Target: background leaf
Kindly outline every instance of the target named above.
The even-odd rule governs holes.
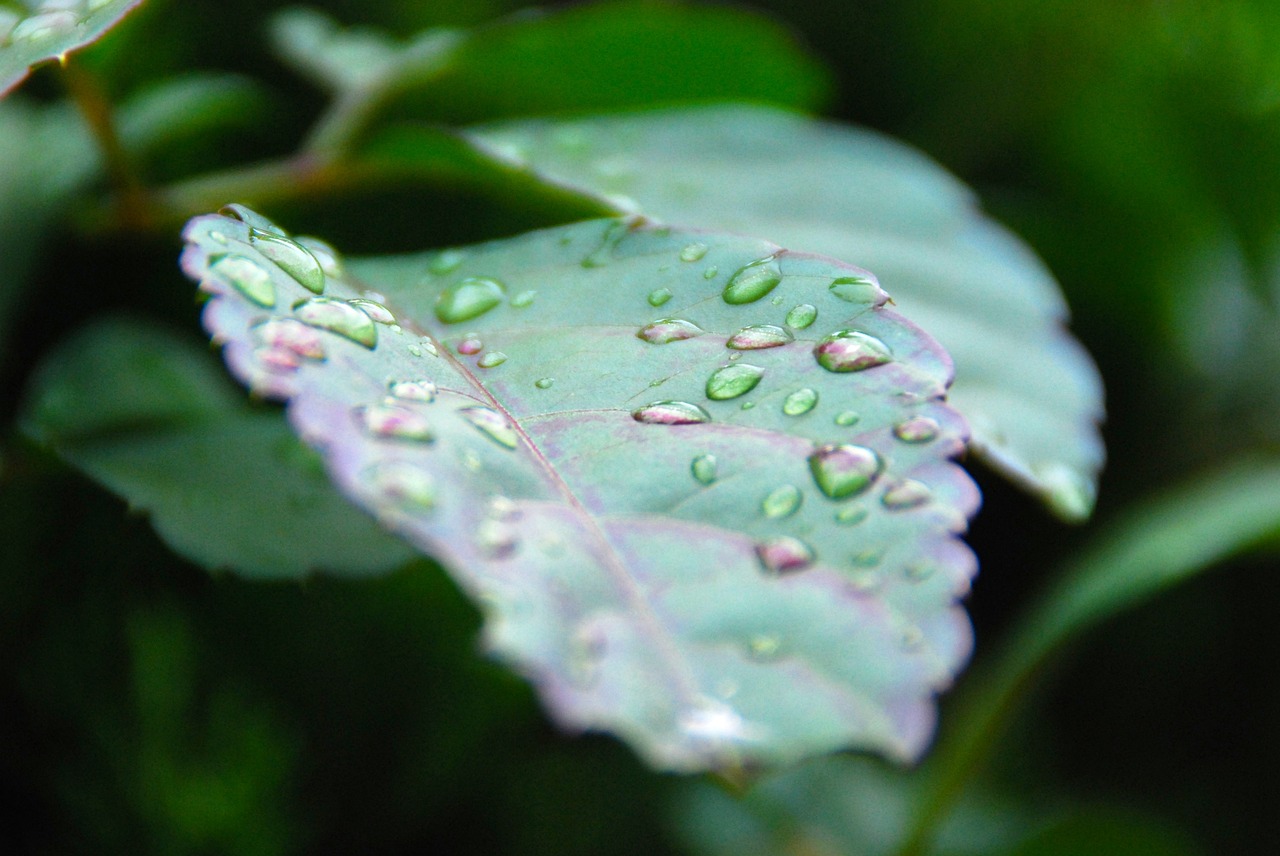
[[[29,3],[30,9],[8,5],[0,6],[0,97],[24,79],[33,65],[62,57],[95,41],[129,12],[140,4],[142,0],[43,0],[38,3]]]
[[[235,374],[260,393],[291,400],[289,415],[301,436],[324,448],[334,480],[381,519],[445,563],[488,613],[487,642],[534,679],[555,717],[573,728],[605,728],[622,734],[655,766],[687,770],[789,760],[851,744],[912,759],[933,730],[932,693],[946,685],[969,652],[969,626],[955,599],[967,590],[974,559],[955,537],[978,502],[973,484],[947,457],[963,448],[963,424],[941,401],[951,368],[937,345],[882,305],[886,297],[865,271],[749,239],[657,229],[626,221],[594,221],[462,250],[361,262],[346,269],[330,247],[292,241],[257,214],[237,208],[189,224],[183,267],[213,297],[204,318]]]
[[[978,212],[973,197],[963,185],[923,155],[879,135],[760,108],[718,107],[559,121],[536,120],[480,128],[470,134],[477,143],[508,163],[575,190],[599,195],[623,212],[641,212],[673,224],[711,227],[767,237],[797,250],[817,252],[861,265],[877,274],[904,314],[937,337],[957,362],[951,401],[970,420],[973,450],[995,468],[1043,497],[1064,518],[1080,521],[1091,513],[1104,451],[1096,425],[1103,413],[1101,380],[1087,354],[1061,327],[1068,310],[1050,274],[1020,241]]]

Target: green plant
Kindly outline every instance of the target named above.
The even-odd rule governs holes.
[[[130,590],[155,594],[79,604],[108,618],[41,629],[54,646],[21,661],[57,670],[58,652],[127,637],[123,674],[99,689],[107,702],[76,714],[65,690],[20,690],[97,740],[119,795],[75,784],[85,764],[64,758],[47,791],[105,846],[144,837],[152,849],[288,852],[323,834],[286,783],[313,781],[296,735],[340,741],[346,716],[362,744],[409,747],[395,797],[420,807],[393,815],[448,825],[450,782],[482,794],[493,782],[465,761],[478,745],[540,722],[520,684],[462,650],[479,618],[441,578],[436,560],[480,609],[484,646],[532,682],[546,712],[566,730],[614,733],[654,769],[717,775],[721,788],[649,778],[617,749],[592,742],[579,768],[551,776],[520,741],[496,740],[496,767],[524,783],[489,809],[525,819],[479,848],[587,852],[634,824],[638,852],[664,847],[642,812],[609,807],[578,839],[546,830],[602,774],[670,791],[682,840],[697,852],[1036,853],[1073,845],[1185,852],[1183,841],[1144,815],[1055,821],[1051,812],[992,797],[982,769],[1045,663],[1082,630],[1186,576],[1273,540],[1280,518],[1276,461],[1262,452],[1146,502],[1066,568],[1059,586],[1021,619],[1004,652],[980,659],[920,768],[827,754],[860,748],[906,764],[921,759],[935,732],[935,700],[971,654],[971,628],[959,605],[976,567],[962,534],[979,494],[954,457],[1010,480],[1066,522],[1090,518],[1101,461],[1102,381],[1064,325],[1066,306],[1051,275],[1020,240],[980,212],[967,188],[919,152],[874,133],[808,117],[825,96],[825,73],[777,23],[739,10],[657,2],[591,5],[482,23],[494,8],[402,9],[405,40],[299,8],[275,13],[268,28],[275,56],[327,91],[326,101],[290,82],[287,97],[245,77],[191,72],[167,50],[142,50],[170,28],[189,49],[207,50],[201,28],[262,26],[256,16],[157,2],[51,3],[0,15],[5,86],[45,59],[60,66],[0,105],[0,361],[26,391],[5,451],[6,521],[22,569],[46,566],[68,476],[41,447],[142,511],[169,549],[202,567],[260,582],[197,582],[194,606],[156,582],[175,561],[134,526],[120,559],[142,552]],[[424,675],[386,720],[318,692],[319,672],[282,691],[289,655],[347,660],[361,633],[392,633],[445,651],[427,670],[452,688],[438,713],[423,713]],[[285,603],[318,574],[352,579],[336,637],[261,635],[258,622],[306,628]],[[182,268],[201,287],[203,322],[249,400],[203,350],[170,253],[185,222]],[[216,668],[201,653],[218,627],[252,628]],[[16,576],[12,610],[39,625],[38,586]],[[392,691],[403,652],[371,669],[370,692]],[[225,68],[260,68],[258,46],[235,44]],[[370,667],[358,657],[339,669],[346,681]],[[554,808],[531,809],[540,780]],[[411,841],[370,820],[397,847]],[[1003,504],[1015,496],[984,473]]]

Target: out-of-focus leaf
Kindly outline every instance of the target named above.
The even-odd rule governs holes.
[[[1097,425],[1103,414],[1101,379],[1087,354],[1062,328],[1068,310],[1050,274],[1019,240],[979,212],[969,190],[922,154],[878,135],[762,108],[731,106],[558,121],[537,120],[484,127],[470,133],[473,139],[496,156],[571,189],[598,195],[623,212],[642,212],[672,224],[724,229],[766,237],[788,246],[854,262],[875,272],[905,314],[939,339],[956,361],[956,382],[949,398],[971,423],[973,449],[990,465],[1040,496],[1062,517],[1078,521],[1090,515],[1104,453]]]
[[[31,67],[39,63],[61,58],[97,40],[129,12],[140,4],[141,0],[29,0],[22,6],[9,3],[0,6],[0,96],[6,93],[26,77]]]
[[[1194,856],[1202,852],[1182,835],[1153,819],[1134,813],[1101,808],[1080,811],[1058,819],[1008,851],[1008,856],[1096,856],[1100,854],[1123,854],[1127,856]]]
[[[848,745],[916,758],[932,732],[934,692],[947,684],[970,650],[970,625],[955,600],[968,589],[973,557],[956,536],[979,499],[971,480],[947,458],[963,448],[964,424],[942,401],[951,366],[935,342],[882,305],[886,297],[866,271],[753,239],[658,228],[627,220],[593,221],[461,250],[344,263],[324,244],[294,241],[252,211],[237,207],[189,223],[183,267],[212,296],[204,319],[234,373],[259,394],[290,400],[290,418],[301,436],[324,450],[331,474],[343,490],[448,567],[488,613],[487,643],[534,680],[553,714],[568,727],[617,731],[657,767],[690,770],[787,761]]]
[[[297,577],[316,570],[355,575],[392,571],[412,558],[412,551],[339,496],[327,481],[317,457],[293,437],[278,414],[250,410],[207,355],[174,334],[135,321],[103,321],[71,338],[47,358],[33,382],[23,420],[26,433],[55,450],[61,457],[150,515],[157,532],[178,552],[211,569],[228,568],[259,578]]]
[[[180,142],[252,121],[265,108],[265,98],[260,84],[236,75],[214,73],[191,73],[154,83],[135,94],[120,111],[118,132],[133,156],[145,156]]]

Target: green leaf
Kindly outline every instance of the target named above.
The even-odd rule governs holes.
[[[949,457],[963,449],[964,423],[941,401],[951,369],[945,355],[927,336],[884,306],[885,295],[865,271],[753,239],[655,228],[638,221],[593,221],[460,250],[344,263],[325,246],[294,242],[262,217],[238,206],[189,223],[183,267],[212,298],[203,317],[234,373],[260,394],[287,400],[298,433],[324,451],[331,474],[343,490],[448,568],[487,613],[486,642],[535,681],[552,713],[568,728],[612,729],[662,769],[690,770],[787,761],[852,744],[908,760],[919,755],[933,730],[933,693],[947,685],[970,649],[970,625],[955,600],[967,591],[974,558],[956,536],[978,503],[975,487]]]
[[[1090,514],[1104,452],[1097,425],[1103,413],[1101,381],[1081,346],[1062,329],[1068,310],[1051,276],[1023,244],[977,210],[971,193],[960,182],[918,152],[876,134],[762,108],[723,106],[559,121],[538,120],[479,128],[470,137],[494,156],[571,189],[599,196],[623,213],[640,212],[672,224],[722,229],[767,237],[793,249],[829,255],[874,270],[903,313],[939,339],[956,361],[956,381],[949,400],[970,420],[973,448],[987,463],[1044,498],[1064,519],[1081,520]]]
[[[1079,811],[1059,818],[1008,852],[1008,856],[1094,856],[1098,854],[1124,854],[1128,856],[1194,856],[1201,852],[1187,837],[1155,819],[1131,812],[1100,808]]]
[[[249,409],[207,353],[168,331],[135,321],[104,320],[68,339],[44,361],[31,387],[23,419],[25,432],[142,511],[148,512],[158,533],[178,552],[210,569],[229,568],[257,578],[295,578],[317,569],[356,576],[393,570],[412,558],[412,552],[333,491],[315,454],[297,442],[277,414]]]
[[[24,79],[33,65],[61,58],[95,41],[116,24],[129,12],[140,4],[142,0],[42,0],[42,2],[27,2],[27,9],[10,4],[0,5],[0,97]]]

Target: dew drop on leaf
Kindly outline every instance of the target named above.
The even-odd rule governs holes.
[[[647,295],[647,301],[651,306],[656,307],[662,306],[672,298],[672,291],[668,288],[660,288],[652,291]]]
[[[274,307],[276,302],[276,290],[269,273],[258,263],[244,256],[233,254],[225,254],[214,258],[210,265],[210,271],[226,281],[250,301],[265,308]]]
[[[482,368],[491,368],[499,366],[506,362],[508,358],[505,353],[498,351],[491,351],[486,353],[477,361],[477,365]]]
[[[251,228],[260,232],[270,233],[283,237],[287,237],[287,232],[264,216],[242,205],[232,203],[220,209],[219,213],[229,218],[241,221]]]
[[[777,487],[762,500],[761,510],[767,518],[775,519],[790,516],[798,510],[802,502],[802,492],[794,485],[787,484]]]
[[[418,381],[400,381],[390,384],[389,391],[392,396],[397,398],[428,403],[434,401],[437,393],[437,386],[430,381],[420,380]]]
[[[15,41],[25,40],[33,42],[45,41],[73,30],[78,22],[75,15],[67,11],[55,11],[31,16],[16,24],[9,37]]]
[[[470,356],[479,353],[483,348],[483,341],[473,334],[465,337],[457,346],[457,350],[459,354]]]
[[[927,486],[917,480],[907,479],[892,486],[886,490],[882,497],[882,502],[885,507],[891,510],[904,510],[917,507],[929,501],[933,494]]]
[[[734,273],[721,294],[725,302],[734,305],[748,304],[763,298],[781,282],[782,275],[775,257],[771,256],[747,264]]]
[[[649,324],[639,330],[636,335],[642,340],[651,344],[663,344],[690,339],[704,334],[704,330],[691,322],[679,319],[660,319]]]
[[[729,400],[745,394],[755,388],[763,377],[763,369],[752,365],[738,363],[722,367],[716,370],[707,380],[705,390],[707,397],[713,400]]]
[[[396,320],[393,314],[382,304],[376,301],[364,298],[356,298],[346,301],[351,305],[359,309],[369,316],[374,322],[385,325],[395,324]]]
[[[228,239],[226,235],[220,231],[214,230],[208,233],[209,239],[218,244],[224,246],[228,244]]]
[[[785,318],[785,323],[790,327],[794,329],[804,329],[812,325],[815,321],[817,317],[817,308],[810,304],[798,304],[791,309],[787,314]]]
[[[700,243],[691,243],[683,248],[679,254],[681,261],[688,262],[695,262],[701,260],[707,253],[709,249],[706,244]]]
[[[637,422],[653,424],[672,425],[680,425],[704,423],[711,421],[710,415],[698,405],[682,401],[658,401],[644,406],[632,412],[632,416]]]
[[[712,265],[704,270],[703,277],[705,280],[709,280],[713,279],[717,276],[719,271],[718,266]]]
[[[504,448],[512,450],[517,448],[519,440],[518,433],[503,415],[488,407],[474,406],[461,409],[459,414],[486,437]]]
[[[766,572],[779,575],[801,571],[811,566],[816,558],[813,549],[800,540],[790,536],[781,536],[758,544],[755,549],[758,560]]]
[[[420,442],[432,442],[435,438],[434,432],[426,418],[419,412],[404,407],[383,404],[357,408],[355,412],[358,420],[368,433],[380,438],[406,440]]]
[[[817,361],[825,370],[840,373],[861,371],[890,362],[892,358],[890,350],[881,340],[860,331],[841,330],[827,336],[815,346],[814,354]]]
[[[536,380],[534,384],[536,388],[544,390],[552,387],[554,383],[554,379],[549,377],[544,377]]]
[[[308,290],[316,294],[321,294],[325,287],[325,274],[318,260],[305,248],[291,239],[269,232],[251,228],[249,234],[251,245]]]
[[[846,302],[872,304],[879,296],[880,290],[877,284],[868,278],[855,276],[835,279],[829,287],[829,291],[836,297]]]
[[[837,524],[844,526],[852,526],[860,523],[867,519],[869,513],[866,507],[860,504],[852,504],[841,508],[835,513],[834,517]]]
[[[881,471],[883,464],[879,456],[871,449],[849,444],[828,444],[819,447],[809,457],[810,470],[819,489],[830,498],[838,500],[852,496],[866,489]]]
[[[918,561],[908,564],[904,569],[903,574],[910,582],[922,582],[932,577],[936,571],[936,567],[931,563],[927,561]]]
[[[377,340],[377,331],[375,323],[366,313],[343,301],[317,297],[307,300],[295,306],[294,312],[302,322],[311,326],[330,331],[371,349],[375,347]]]
[[[518,543],[516,531],[512,526],[497,520],[489,519],[480,523],[476,530],[476,538],[478,546],[489,558],[500,559],[509,557],[514,553]]]
[[[846,410],[836,415],[833,420],[837,426],[848,427],[854,425],[861,419],[857,412],[850,410]]]
[[[771,634],[759,634],[752,637],[747,644],[747,652],[750,659],[763,662],[776,659],[780,652],[782,645],[781,638]]]
[[[818,391],[806,387],[794,391],[787,396],[782,406],[783,413],[789,416],[799,416],[810,412],[816,405],[819,399]]]
[[[793,341],[793,336],[785,329],[779,326],[767,325],[752,325],[741,329],[731,336],[726,343],[726,347],[737,350],[757,350],[783,346]]]
[[[518,293],[512,297],[510,303],[513,308],[526,308],[532,304],[536,295],[536,290],[526,290]]]
[[[494,279],[483,277],[469,277],[445,288],[436,299],[434,310],[438,319],[445,323],[458,323],[476,318],[491,310],[503,301],[506,291],[505,285]]]
[[[401,506],[413,506],[426,511],[435,506],[437,496],[435,483],[430,474],[418,466],[405,461],[390,460],[378,463],[364,472],[362,477],[367,486],[380,495]]]
[[[286,349],[299,357],[318,361],[325,359],[326,355],[320,335],[312,328],[296,320],[285,318],[274,318],[257,325],[253,328],[260,341],[274,349]]]
[[[326,242],[318,238],[306,236],[301,236],[295,239],[296,243],[305,248],[316,260],[327,277],[340,278],[343,273],[341,256],[336,249]]]
[[[444,276],[456,270],[466,258],[466,252],[455,249],[449,249],[441,252],[429,262],[427,268],[429,273],[436,276]]]
[[[914,417],[898,424],[894,429],[895,436],[904,442],[911,443],[925,443],[935,439],[939,431],[939,424],[930,417]]]
[[[709,454],[705,454],[696,457],[692,460],[690,469],[694,479],[704,485],[709,485],[715,482],[718,476],[717,470],[718,466],[716,456]]]

